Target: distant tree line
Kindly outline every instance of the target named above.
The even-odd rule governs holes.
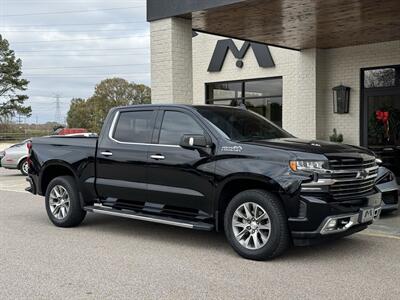
[[[142,104],[147,104],[151,103],[151,90],[147,85],[133,83],[121,78],[112,78],[101,81],[96,87],[93,95],[87,99],[77,98],[72,99],[67,118],[68,127],[73,128],[85,128],[92,132],[98,132],[100,131],[105,118],[109,110],[114,107],[119,106]]]

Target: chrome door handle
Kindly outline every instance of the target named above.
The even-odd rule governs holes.
[[[157,154],[155,155],[151,155],[150,157],[151,159],[160,160],[164,160],[165,158],[165,156]]]
[[[113,155],[112,152],[106,151],[100,153],[104,156],[112,156]]]

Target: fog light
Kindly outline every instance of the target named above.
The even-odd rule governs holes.
[[[337,224],[337,220],[335,219],[331,220],[330,220],[326,226],[326,229],[331,230],[336,228]]]

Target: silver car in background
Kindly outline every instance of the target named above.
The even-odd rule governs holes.
[[[28,153],[27,142],[30,140],[26,140],[22,142],[14,145],[6,149],[0,153],[1,167],[8,169],[19,169],[23,175],[27,176],[28,172],[28,163],[27,159]]]

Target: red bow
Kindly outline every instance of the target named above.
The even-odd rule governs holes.
[[[383,122],[381,123],[387,124],[387,123],[389,119],[389,112],[387,111],[376,111],[376,118],[377,120]]]

